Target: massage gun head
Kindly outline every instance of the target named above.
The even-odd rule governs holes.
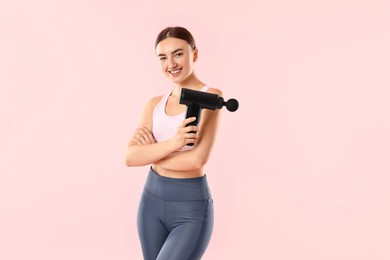
[[[229,111],[233,112],[237,110],[239,106],[238,101],[234,99],[230,99],[225,103],[223,97],[218,96],[217,94],[199,91],[183,88],[181,92],[180,103],[181,104],[189,105],[193,103],[197,103],[201,108],[212,109],[210,110],[221,109],[225,105]]]
[[[232,112],[236,111],[238,109],[239,105],[238,101],[235,99],[230,99],[226,102],[224,102],[224,104],[229,111]]]

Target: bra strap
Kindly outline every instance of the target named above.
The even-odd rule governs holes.
[[[209,89],[209,85],[208,87],[207,85],[203,87],[200,91],[208,92],[206,91]]]

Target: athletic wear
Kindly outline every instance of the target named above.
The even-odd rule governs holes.
[[[214,217],[213,202],[205,175],[201,177],[191,178],[170,178],[161,176],[151,168],[147,178],[139,207],[137,221],[138,232],[141,242],[144,260],[200,260],[208,245],[212,234]]]
[[[155,107],[153,111],[153,116],[152,131],[155,138],[157,142],[160,142],[168,139],[174,136],[178,126],[185,120],[185,112],[172,116],[168,116],[165,111],[166,104],[169,97],[171,93],[164,95],[160,101]],[[188,150],[193,149],[194,146],[185,146],[179,151],[184,151]],[[209,87],[205,85],[200,91],[206,92]]]

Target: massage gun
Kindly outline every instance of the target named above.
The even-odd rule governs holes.
[[[197,126],[200,121],[201,110],[204,108],[212,110],[221,109],[224,105],[229,111],[233,112],[237,110],[239,106],[238,100],[234,99],[229,99],[226,103],[223,98],[217,95],[218,94],[204,92],[183,88],[182,89],[179,103],[182,104],[187,105],[186,118],[192,117],[196,117],[196,120],[186,125],[187,126],[192,125]],[[195,143],[189,143],[188,146],[193,146]],[[190,133],[195,133],[194,131]]]

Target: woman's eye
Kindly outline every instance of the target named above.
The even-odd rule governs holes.
[[[164,61],[166,58],[167,57],[160,57],[160,61]]]

